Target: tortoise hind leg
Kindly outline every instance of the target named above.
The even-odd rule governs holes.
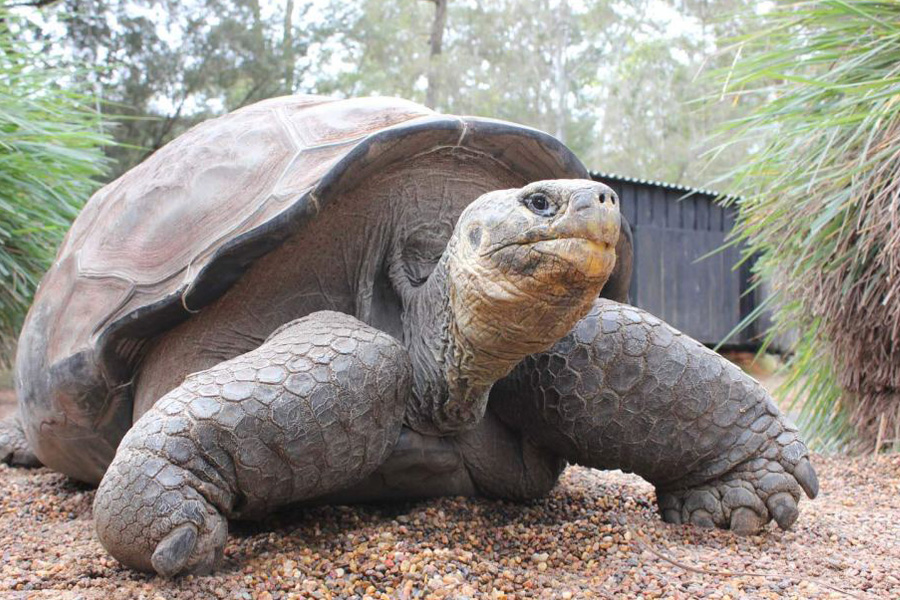
[[[318,500],[330,503],[378,502],[388,500],[407,500],[446,496],[483,496],[518,501],[543,497],[555,484],[566,462],[551,452],[536,447],[488,411],[475,428],[452,437],[440,437],[421,434],[405,427],[391,453],[382,465],[363,482]]]
[[[26,467],[37,467],[42,465],[31,449],[26,439],[17,413],[0,420],[0,463],[5,463],[13,466]]]
[[[554,452],[536,445],[519,431],[508,426],[489,409],[487,413],[477,427],[459,435],[456,441],[467,471],[477,492],[483,496],[514,501],[532,500],[543,497],[554,487],[566,465],[566,460]]]
[[[153,406],[126,435],[97,492],[94,507],[97,531],[104,546],[121,562],[136,569],[172,576],[184,572],[210,570],[221,558],[227,530],[226,518],[253,518],[290,503],[315,498],[359,482],[381,464],[396,442],[411,385],[411,367],[406,352],[396,340],[342,313],[319,312],[279,328],[260,348],[190,376]]]
[[[764,389],[736,366],[642,310],[601,298],[583,320],[547,353],[531,356],[495,387],[491,400],[501,416],[538,444],[559,453],[571,462],[602,469],[620,469],[638,474],[656,486],[661,515],[666,521],[729,528],[738,533],[753,533],[773,518],[783,529],[792,526],[802,490],[811,498],[819,491],[816,476],[794,426],[781,415]]]

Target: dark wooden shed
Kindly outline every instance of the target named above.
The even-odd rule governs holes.
[[[750,268],[746,263],[738,267],[741,252],[735,246],[713,253],[723,245],[734,223],[734,211],[715,204],[716,192],[653,181],[639,180],[593,171],[592,178],[608,185],[619,195],[622,211],[631,224],[634,235],[634,274],[630,292],[632,304],[660,317],[678,329],[707,345],[714,346],[725,340],[725,347],[752,347],[756,345],[756,327],[752,325],[726,340],[726,336],[756,307],[757,293],[750,290]]]

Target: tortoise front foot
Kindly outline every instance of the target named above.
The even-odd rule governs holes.
[[[553,451],[574,463],[601,469],[620,469],[638,474],[657,487],[661,514],[666,521],[720,527],[746,534],[757,531],[773,518],[783,529],[795,523],[802,489],[812,499],[819,489],[805,444],[798,438],[797,430],[780,412],[764,388],[735,365],[640,309],[601,298],[571,333],[548,352],[527,358],[491,394],[492,405],[499,415],[537,445]]]
[[[702,527],[717,527],[730,530],[739,535],[749,535],[757,532],[773,519],[780,528],[787,530],[793,525],[799,515],[798,506],[802,491],[810,498],[814,498],[818,492],[818,482],[814,471],[808,459],[804,457],[795,466],[767,458],[757,458],[743,462],[727,473],[703,484],[683,488],[669,486],[665,489],[657,489],[657,497],[660,513],[664,521],[675,524],[691,524]]]
[[[256,518],[290,503],[317,498],[348,487],[364,479],[384,461],[398,438],[412,378],[408,355],[398,341],[348,315],[322,311],[282,326],[255,350],[193,375],[157,402],[125,436],[97,492],[93,509],[99,538],[112,555],[129,567],[166,576],[211,570],[222,559],[227,530],[227,518]]]
[[[98,489],[94,506],[95,526],[102,543],[120,562],[137,569],[171,577],[183,572],[203,573],[212,571],[221,561],[227,536],[227,522],[220,510],[204,496],[213,486],[200,479],[189,470],[157,455],[139,443],[118,454]],[[224,490],[219,490],[216,496],[225,497]]]
[[[18,417],[14,415],[0,420],[0,463],[5,463],[13,466],[28,467],[38,467],[42,464],[30,448]]]

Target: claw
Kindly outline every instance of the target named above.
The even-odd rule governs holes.
[[[679,511],[674,509],[664,509],[662,516],[664,521],[669,523],[676,524],[680,525],[682,523],[681,516]]]
[[[665,521],[673,523],[690,523],[702,527],[719,527],[729,529],[739,535],[748,535],[760,531],[770,520],[774,520],[782,530],[786,530],[792,527],[799,515],[798,505],[801,495],[801,487],[811,499],[818,493],[818,481],[814,470],[808,458],[804,456],[793,466],[792,471],[785,470],[792,465],[761,459],[749,461],[732,470],[725,478],[710,480],[698,488],[657,493],[660,513]]]
[[[804,456],[798,463],[794,469],[793,474],[795,478],[801,486],[808,497],[812,499],[817,496],[819,489],[819,484],[816,473],[808,459]]]
[[[661,514],[664,521],[669,523],[678,524],[682,524],[681,512],[682,502],[672,494],[666,493],[658,493],[657,499]]]
[[[798,517],[799,513],[795,500],[791,495],[785,492],[780,492],[769,497],[766,503],[770,513],[781,529],[786,530],[791,527]]]
[[[716,514],[719,510],[719,500],[708,487],[707,489],[699,489],[693,490],[686,495],[683,508],[689,513],[693,513],[700,509],[704,510],[708,514]]]
[[[187,523],[174,528],[157,546],[151,560],[153,567],[162,577],[173,577],[182,571],[186,566],[197,543],[198,533],[195,525]]]
[[[743,507],[749,508],[760,514],[765,512],[765,507],[756,492],[743,487],[737,487],[728,489],[723,496],[722,503],[729,508],[733,510],[737,510]]]
[[[730,527],[731,531],[738,535],[751,535],[759,531],[763,524],[762,520],[752,509],[745,507],[739,507],[731,512]]]
[[[689,521],[696,526],[704,528],[715,528],[715,523],[710,513],[703,509],[697,509],[691,513]]]
[[[224,515],[197,490],[201,485],[190,479],[193,475],[170,464],[160,470],[162,461],[156,456],[122,447],[102,480],[94,498],[94,518],[96,531],[103,546],[125,566],[170,578],[188,572],[197,574],[207,572],[216,566],[223,558],[227,532],[227,521]],[[210,484],[205,490],[211,494],[215,491]],[[166,489],[162,484],[167,484],[176,489]]]
[[[5,419],[0,419],[0,463],[4,463],[18,467],[40,467],[41,463],[30,449],[26,440],[20,423],[17,417],[9,417]]]

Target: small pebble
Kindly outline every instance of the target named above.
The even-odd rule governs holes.
[[[900,598],[900,579],[897,574],[900,544],[895,523],[900,510],[900,456],[888,456],[878,460],[819,455],[812,457],[822,483],[819,499],[800,502],[800,516],[792,531],[782,532],[771,524],[762,534],[748,537],[663,523],[657,513],[653,487],[635,476],[570,467],[547,498],[521,504],[477,498],[441,498],[428,501],[352,507],[324,506],[278,512],[260,523],[231,523],[223,567],[212,575],[184,577],[173,581],[129,571],[108,555],[95,536],[91,512],[94,490],[46,469],[26,470],[0,467],[0,596],[44,597],[169,600],[219,598],[289,600],[305,598],[440,599],[519,599],[660,598],[673,599],[838,598],[831,586],[864,598]],[[734,576],[691,572],[658,557],[657,553],[698,570],[736,572]]]

